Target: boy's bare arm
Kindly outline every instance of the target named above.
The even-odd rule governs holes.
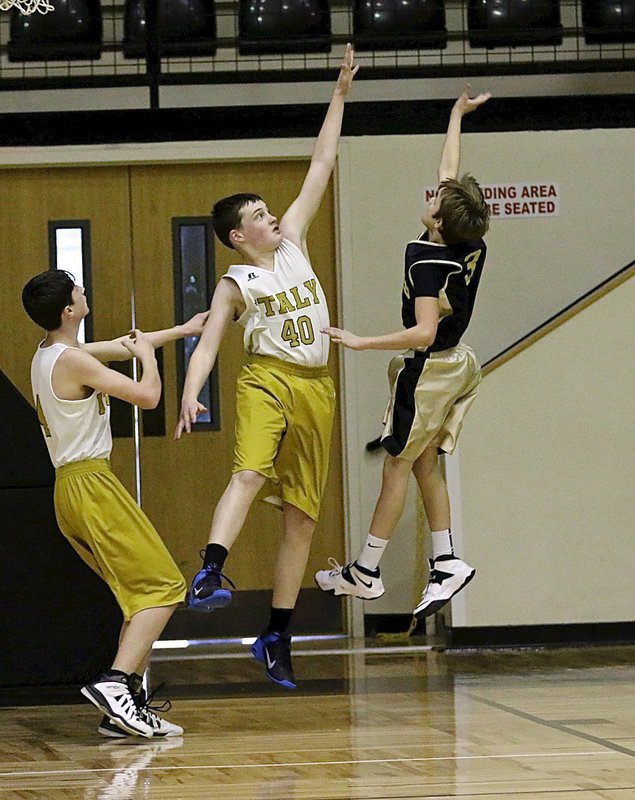
[[[74,394],[80,387],[88,387],[138,406],[143,409],[151,409],[157,406],[161,393],[161,381],[154,353],[154,348],[146,335],[135,329],[122,346],[128,349],[130,357],[138,357],[143,367],[143,376],[138,382],[107,367],[89,353],[83,350],[72,348],[65,350],[57,363],[53,374],[54,388],[59,392],[61,387],[62,394]]]
[[[199,394],[214,365],[222,339],[231,321],[238,318],[245,309],[245,304],[237,284],[231,278],[222,278],[217,286],[212,301],[208,317],[198,344],[190,359],[184,386],[179,420],[175,430],[174,438],[179,439],[184,431],[191,433],[191,425],[195,423],[198,414],[207,410],[197,400]]]
[[[361,337],[347,330],[333,327],[326,327],[322,332],[327,334],[333,342],[354,350],[389,350],[422,349],[429,347],[435,341],[439,316],[439,306],[437,297],[417,297],[415,301],[415,308],[416,326],[383,335]]]
[[[469,86],[466,86],[454,105],[451,112],[438,172],[438,184],[447,179],[454,179],[458,178],[460,159],[460,147],[461,125],[463,116],[473,111],[492,97],[490,93],[482,93],[473,98],[469,97]]]
[[[210,311],[206,311],[195,315],[189,320],[181,325],[177,325],[171,328],[146,333],[145,336],[155,349],[173,341],[190,336],[200,336]],[[81,349],[89,353],[103,363],[111,361],[124,361],[132,358],[131,352],[125,345],[126,340],[130,338],[130,333],[112,340],[82,344]]]
[[[310,166],[299,194],[282,218],[280,225],[283,234],[292,241],[304,249],[307,231],[318,209],[335,165],[340,134],[345,100],[359,67],[354,65],[354,48],[348,43],[331,101],[314,147]]]

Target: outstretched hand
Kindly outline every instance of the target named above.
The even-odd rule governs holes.
[[[472,112],[491,98],[491,94],[490,92],[478,94],[476,97],[470,97],[470,85],[467,83],[462,92],[455,103],[455,108],[463,115]]]
[[[354,77],[357,73],[359,69],[359,65],[354,65],[354,49],[351,43],[347,43],[343,61],[340,70],[336,85],[336,91],[345,96],[349,91]]]
[[[347,348],[354,350],[360,350],[364,349],[364,339],[352,333],[352,332],[334,327],[327,327],[322,330],[322,332],[329,336],[334,343],[340,344]]]

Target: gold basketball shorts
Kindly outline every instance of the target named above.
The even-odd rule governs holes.
[[[480,366],[472,348],[462,343],[455,347],[436,353],[411,351],[394,357],[389,364],[388,373],[391,395],[383,420],[382,445],[390,455],[414,462],[434,440],[439,440],[439,449],[446,453],[453,453],[466,414],[475,399],[481,379]]]
[[[186,585],[183,577],[161,538],[148,519],[114,474],[107,459],[92,459],[67,464],[57,468],[54,495],[55,512],[60,529],[81,558],[109,585],[127,621],[139,611],[149,608],[178,604],[185,599]]]
[[[251,355],[242,369],[237,380],[236,407],[236,438],[233,471],[252,470],[268,478],[268,483],[258,497],[262,499],[273,490],[277,498],[300,509],[316,522],[327,477],[331,435],[336,401],[334,385],[326,367],[306,367],[285,362],[273,357]]]

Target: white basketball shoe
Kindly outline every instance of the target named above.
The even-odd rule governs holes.
[[[137,691],[131,690],[142,719],[152,728],[152,738],[164,738],[181,737],[184,731],[182,727],[173,723],[158,715],[156,711],[170,711],[171,703],[168,699],[159,707],[149,705],[155,693],[165,686],[162,682],[153,693],[147,696],[145,690],[140,683]],[[98,732],[103,736],[116,739],[130,737],[129,733],[120,727],[119,723],[105,716],[98,727]]]
[[[429,559],[430,571],[428,582],[423,591],[421,599],[413,612],[413,616],[418,619],[432,615],[442,608],[448,601],[471,581],[475,574],[476,570],[455,556],[449,554],[438,556],[435,560]]]
[[[81,689],[81,693],[110,719],[125,731],[130,734],[147,738],[152,738],[154,732],[152,723],[146,720],[133,695],[129,686],[127,676],[110,677],[105,675],[86,685]]]
[[[319,588],[325,591],[331,591],[336,595],[349,595],[368,600],[379,598],[384,594],[384,588],[379,569],[372,571],[360,566],[355,562],[342,567],[335,559],[329,557],[329,564],[333,566],[331,570],[318,571],[315,575],[315,581]]]

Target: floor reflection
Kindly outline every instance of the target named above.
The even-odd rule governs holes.
[[[106,766],[101,769],[106,771],[101,774],[97,782],[86,789],[85,800],[150,800],[155,778],[147,769],[159,755],[182,747],[184,742],[182,736],[153,741],[137,740],[131,736],[130,739],[103,743],[98,747],[99,755],[108,757],[112,763],[112,771]]]

